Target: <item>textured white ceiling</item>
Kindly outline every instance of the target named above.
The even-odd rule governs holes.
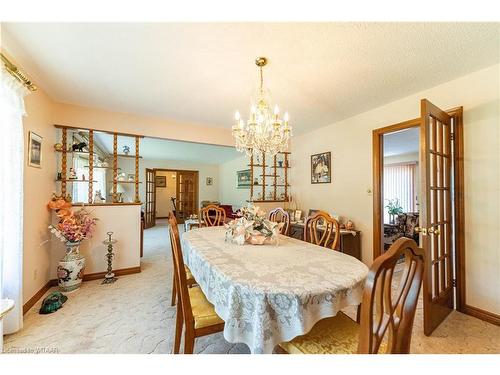
[[[323,126],[490,65],[499,61],[499,23],[241,23],[227,24],[187,23],[181,24],[155,23],[3,23],[7,32],[5,47],[17,45],[25,52],[14,55],[24,55],[23,63],[36,82],[58,101],[118,111],[149,115],[230,128],[235,108],[247,116],[250,95],[257,84],[257,73],[253,58],[262,55],[269,57],[269,64],[265,69],[265,80],[280,108],[289,112],[297,133]]]
[[[385,134],[383,138],[384,142],[384,157],[406,154],[415,153],[419,153],[419,127],[415,128],[412,128],[387,134]]]
[[[164,160],[176,160],[189,161],[210,164],[220,164],[238,157],[243,156],[235,148],[231,147],[194,143],[190,142],[176,141],[145,137],[140,140],[140,150],[139,154],[145,159]],[[112,154],[113,150],[113,139],[112,135],[105,133],[95,132],[95,139],[97,144],[107,153]],[[128,146],[130,150],[130,155],[135,155],[135,139],[132,137],[123,137],[118,137],[118,152],[123,154],[123,146]]]

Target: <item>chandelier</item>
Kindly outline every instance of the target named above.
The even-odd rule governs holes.
[[[232,127],[232,134],[235,139],[236,149],[240,152],[245,152],[248,157],[255,153],[262,152],[273,156],[288,149],[289,140],[292,134],[292,128],[288,123],[289,117],[287,112],[281,120],[279,116],[279,109],[276,104],[273,111],[272,109],[269,90],[264,87],[263,82],[263,68],[267,63],[266,57],[258,57],[255,61],[260,71],[260,85],[255,96],[251,102],[250,117],[248,121],[242,120],[239,111],[236,111],[235,118],[235,123]]]

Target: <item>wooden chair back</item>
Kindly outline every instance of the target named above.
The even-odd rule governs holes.
[[[332,249],[336,249],[340,236],[340,227],[338,221],[327,213],[323,211],[318,211],[306,219],[304,229],[304,241],[324,247],[328,247]]]
[[[178,297],[181,303],[183,317],[186,324],[194,324],[194,320],[189,297],[187,279],[181,246],[179,232],[176,217],[171,211],[168,218],[169,224],[169,229],[174,261],[174,271],[176,276]]]
[[[280,233],[284,235],[289,235],[290,225],[290,217],[289,213],[282,208],[279,207],[269,212],[269,216],[268,219],[273,222],[282,223],[284,223],[283,227],[280,229]]]
[[[224,225],[226,218],[226,213],[224,209],[216,205],[210,204],[200,210],[199,218],[200,222],[200,226],[205,227],[221,226]]]
[[[386,335],[388,340],[387,353],[396,354],[404,354],[409,353],[414,318],[423,275],[424,259],[424,251],[417,246],[414,240],[406,238],[400,238],[382,255],[375,259],[371,267],[365,283],[361,308],[360,333],[358,348],[358,354],[375,354],[379,352],[380,345]],[[404,257],[404,268],[401,273],[401,278],[397,289],[393,289],[392,285],[396,263]]]

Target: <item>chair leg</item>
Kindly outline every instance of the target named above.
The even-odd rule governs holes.
[[[175,336],[174,343],[173,354],[179,354],[180,349],[180,345],[182,333],[183,325],[183,315],[180,301],[177,301],[176,316]]]
[[[184,354],[193,354],[194,348],[194,343],[195,339],[193,329],[191,328],[186,327],[185,331],[184,342]]]
[[[359,325],[361,318],[361,303],[357,306],[356,321]]]
[[[172,284],[171,301],[171,306],[174,306],[176,302],[176,295],[177,290],[176,283],[175,274],[174,272]]]

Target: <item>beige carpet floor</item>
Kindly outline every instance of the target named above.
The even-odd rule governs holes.
[[[171,280],[172,270],[171,253],[166,223],[160,220],[157,226],[146,231],[144,247],[145,254],[142,263],[142,273],[121,277],[112,285],[102,285],[100,280],[85,282],[81,289],[68,295],[68,299],[63,308],[55,313],[47,315],[38,315],[41,300],[25,315],[24,328],[19,332],[5,337],[4,352],[112,353],[170,353],[173,341],[175,318],[175,308],[170,307]],[[424,336],[422,326],[422,307],[419,303],[413,334],[411,352],[416,353],[500,353],[500,327],[457,312],[452,313],[431,337]],[[220,333],[198,339],[195,345],[195,353],[249,353],[248,347],[243,344],[227,343]],[[355,309],[350,309],[347,313],[352,315]]]

